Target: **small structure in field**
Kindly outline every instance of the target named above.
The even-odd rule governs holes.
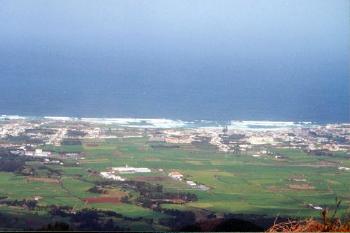
[[[185,182],[190,186],[195,187],[193,186],[197,186],[198,185],[194,182],[189,180]]]
[[[208,191],[210,188],[202,184],[201,184],[197,186],[198,189],[202,191]]]
[[[182,180],[183,176],[182,174],[176,171],[172,171],[174,172],[171,172],[167,175],[170,177],[177,180]]]
[[[108,179],[119,181],[125,181],[125,179],[110,172],[100,172],[100,174],[103,178]]]
[[[27,156],[38,157],[47,157],[52,154],[50,153],[52,152],[48,152],[41,150],[43,149],[35,149],[35,151],[25,151],[25,155]]]
[[[33,199],[36,201],[38,201],[43,198],[40,196],[34,196]]]
[[[148,168],[142,168],[128,167],[128,165],[124,166],[126,167],[114,167],[113,166],[112,171],[115,172],[123,174],[127,174],[140,173],[148,173],[152,171]]]
[[[316,206],[310,203],[309,202],[308,207],[309,207],[316,210],[323,210],[323,208],[319,206]]]

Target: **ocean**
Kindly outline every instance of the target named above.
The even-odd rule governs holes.
[[[156,80],[99,78],[80,79],[56,78],[40,78],[19,77],[10,79],[1,79],[0,84],[0,114],[30,116],[59,116],[82,117],[101,117],[118,118],[122,117],[137,118],[159,118],[190,120],[254,120],[287,121],[338,122],[349,122],[349,107],[348,90],[342,86],[332,87],[338,90],[328,92],[317,89],[309,93],[301,93],[311,91],[306,88],[293,90],[293,83],[290,88],[274,86],[272,81],[265,84],[257,83],[249,85],[243,80],[240,85],[229,80],[223,80],[216,82],[215,79],[200,82],[191,80],[168,80],[160,82]]]
[[[87,4],[84,0],[64,1],[18,1],[12,0],[0,5],[0,114],[34,116],[43,116],[155,118],[180,119],[185,121],[200,120],[245,120],[339,122],[350,122],[350,79],[349,60],[350,54],[349,37],[350,33],[348,1],[326,1],[321,4],[316,1],[306,1],[302,3],[291,1],[274,1],[270,4],[240,0],[208,1],[112,1],[108,2],[92,1]]]

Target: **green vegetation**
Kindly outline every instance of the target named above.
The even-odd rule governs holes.
[[[164,229],[157,224],[157,220],[167,216],[163,213],[136,205],[135,201],[139,194],[133,190],[124,187],[122,191],[115,186],[111,187],[110,193],[96,193],[88,191],[97,184],[104,181],[97,173],[111,167],[128,165],[130,166],[151,168],[153,172],[149,174],[135,174],[123,175],[127,179],[162,185],[165,192],[193,193],[198,197],[198,201],[192,201],[182,204],[161,204],[162,209],[175,209],[183,211],[209,210],[216,213],[259,214],[273,216],[278,215],[292,217],[318,216],[320,212],[311,208],[307,204],[325,207],[332,205],[336,196],[343,201],[343,205],[339,209],[339,213],[345,213],[345,207],[350,205],[350,172],[337,170],[338,164],[349,164],[349,159],[343,154],[339,153],[332,157],[309,155],[299,150],[289,149],[269,149],[284,156],[282,160],[276,159],[272,156],[264,156],[257,158],[250,155],[238,155],[216,152],[213,148],[203,145],[181,145],[177,147],[153,146],[143,138],[135,139],[111,139],[97,142],[92,147],[90,142],[85,142],[81,145],[65,145],[61,147],[44,147],[56,152],[83,152],[85,158],[79,161],[79,166],[61,165],[41,165],[36,161],[27,161],[25,167],[30,167],[36,171],[32,178],[13,172],[0,172],[0,196],[12,200],[32,199],[37,197],[37,204],[42,210],[26,211],[30,214],[49,216],[45,208],[52,205],[61,206],[69,206],[77,210],[88,208],[113,211],[127,217],[134,218],[155,219],[151,228],[146,229]],[[113,197],[119,192],[124,192],[132,197],[130,203],[87,203],[84,198]],[[172,171],[179,171],[187,179],[209,187],[208,191],[197,190],[192,188],[184,182],[176,181],[166,175]],[[127,226],[131,229],[145,229],[146,222],[140,222],[136,224],[122,221],[121,226]],[[0,213],[9,213],[13,211],[13,207],[0,205]],[[59,177],[52,177],[52,171],[59,173]]]

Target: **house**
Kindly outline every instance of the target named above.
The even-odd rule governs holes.
[[[323,210],[323,208],[319,206],[314,206],[314,205],[310,203],[309,205],[308,203],[308,207],[312,208],[316,210]]]
[[[125,181],[125,179],[119,176],[113,174],[109,172],[100,172],[100,174],[103,178],[119,181]]]
[[[342,170],[349,171],[350,169],[350,168],[346,167],[338,167],[338,170]]]
[[[35,151],[27,151],[26,149],[25,154],[25,156],[42,157],[47,157],[52,153],[44,151],[41,149],[35,149]]]
[[[115,167],[111,169],[115,172],[126,174],[141,173],[148,173],[152,171],[148,168],[142,168],[128,167],[128,165],[124,166],[126,167]]]
[[[35,149],[34,155],[32,156],[39,157],[48,157],[49,154],[50,156],[50,152],[46,152],[41,149]]]
[[[191,186],[192,186],[192,187],[197,185],[195,182],[191,181],[186,181],[187,184]]]
[[[28,156],[34,156],[34,151],[25,151],[25,155]]]
[[[171,172],[167,175],[170,177],[174,179],[181,180],[182,180],[183,176],[182,174],[176,171],[172,172]]]

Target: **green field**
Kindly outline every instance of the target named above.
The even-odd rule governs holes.
[[[148,182],[162,184],[165,190],[171,192],[190,192],[197,195],[198,201],[179,205],[171,204],[162,204],[163,208],[198,211],[207,210],[220,214],[227,213],[258,214],[272,216],[305,217],[310,216],[319,216],[319,211],[305,207],[310,203],[314,205],[333,208],[337,196],[342,202],[340,214],[346,213],[350,204],[350,172],[336,169],[339,164],[350,166],[350,159],[341,154],[331,157],[324,157],[309,155],[301,151],[293,149],[271,149],[286,156],[285,160],[277,160],[272,156],[267,156],[255,158],[248,154],[244,155],[238,155],[216,152],[213,148],[188,145],[184,145],[177,148],[152,148],[144,137],[137,139],[112,139],[99,142],[97,146],[90,146],[86,143],[80,147],[73,146],[57,147],[50,149],[61,152],[83,152],[85,159],[79,161],[79,166],[46,165],[51,169],[55,169],[61,172],[60,183],[37,181],[28,181],[25,176],[7,172],[0,172],[0,196],[4,196],[10,199],[29,199],[39,195],[39,205],[43,207],[51,205],[60,205],[71,206],[77,209],[90,208],[114,211],[129,217],[140,217],[154,219],[165,217],[161,213],[132,204],[118,203],[86,203],[83,198],[96,197],[101,195],[87,191],[94,186],[94,181],[102,181],[101,177],[91,175],[87,170],[103,171],[110,167],[128,165],[138,167],[147,167],[152,169],[153,174],[136,174],[123,176],[129,179],[142,179],[146,176],[164,177],[162,180]],[[202,191],[193,189],[183,182],[173,180],[167,177],[168,172],[175,170],[181,172],[186,178],[209,187],[209,191]],[[307,181],[292,181],[296,177],[301,177]],[[0,212],[9,212],[8,208],[1,206]],[[135,224],[133,229],[142,229],[143,225]],[[44,177],[46,169],[39,173]],[[27,165],[35,166],[33,162]]]

